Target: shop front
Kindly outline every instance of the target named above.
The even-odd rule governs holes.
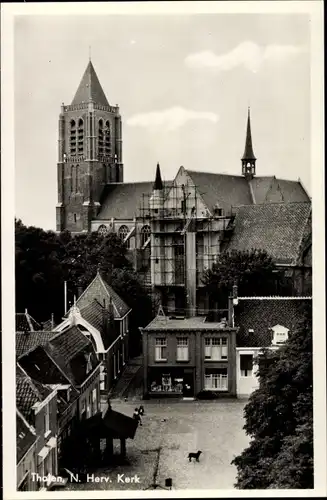
[[[149,395],[154,396],[165,395],[185,397],[193,397],[195,393],[194,386],[194,368],[172,367],[155,367],[149,368],[148,375],[148,387]]]

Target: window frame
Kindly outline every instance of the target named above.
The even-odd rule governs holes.
[[[228,361],[228,337],[204,337],[204,361]],[[210,348],[210,357],[206,354]],[[214,352],[218,353],[216,357],[214,354]]]
[[[154,357],[156,362],[166,362],[167,360],[167,338],[165,337],[156,337],[155,340],[155,355]],[[160,356],[156,355],[160,352]]]
[[[189,360],[189,337],[180,336],[176,338],[176,361],[179,362],[188,362]],[[178,355],[182,353],[186,353],[186,357]]]

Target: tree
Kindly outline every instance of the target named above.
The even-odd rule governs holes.
[[[228,296],[231,291],[234,284],[238,284],[238,291],[240,295],[254,296],[265,295],[270,295],[276,292],[276,283],[277,271],[272,258],[268,255],[266,251],[254,249],[250,251],[235,251],[228,253],[222,253],[217,256],[217,260],[212,266],[212,268],[205,271],[202,280],[211,300],[227,307]]]
[[[39,320],[47,320],[53,312],[58,318],[62,312],[60,304],[58,302],[58,295],[62,294],[63,274],[61,262],[62,250],[56,234],[51,231],[45,231],[39,228],[33,227],[26,227],[21,220],[15,220],[15,266],[16,288],[16,312],[22,312],[27,308],[32,316]]]
[[[252,393],[244,410],[245,424],[244,428],[246,432],[252,439],[249,446],[240,455],[233,459],[232,463],[237,466],[237,488],[246,489],[291,488],[313,488],[313,406],[312,391],[313,387],[312,362],[312,340],[311,307],[307,307],[303,312],[303,318],[298,327],[290,336],[286,344],[277,351],[273,352],[265,351],[261,356],[258,373],[259,379],[259,388]]]
[[[110,275],[114,269],[119,268],[131,269],[131,265],[126,256],[127,252],[126,246],[115,233],[110,233],[104,237],[95,232],[73,236],[64,232],[58,236],[63,243],[63,257],[62,261],[64,276],[68,286],[68,292],[71,298],[76,295],[79,287],[85,288],[94,278],[98,269],[104,276]]]

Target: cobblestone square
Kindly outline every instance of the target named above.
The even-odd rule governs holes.
[[[127,457],[126,464],[93,471],[96,476],[109,478],[108,482],[70,483],[67,488],[75,490],[132,489],[147,489],[154,483],[164,486],[165,478],[172,477],[174,489],[232,489],[235,481],[236,469],[229,462],[247,446],[248,440],[242,428],[244,423],[243,416],[244,401],[234,400],[201,401],[155,400],[142,402],[145,408],[145,414],[142,420],[143,425],[138,427],[134,440],[127,440]],[[124,402],[116,400],[112,402],[112,408],[132,417],[133,409],[140,403],[133,401]],[[189,462],[187,457],[189,452],[195,452],[200,449],[202,453],[199,462]],[[132,478],[136,474],[140,479],[140,483],[124,482],[124,478]],[[116,452],[119,453],[118,442]]]

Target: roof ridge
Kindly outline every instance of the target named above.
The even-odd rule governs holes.
[[[308,201],[299,201],[279,202],[273,202],[265,203],[267,202],[252,204],[246,204],[234,206],[231,207],[233,208],[252,207],[268,206],[281,205],[285,206],[299,204],[312,204],[311,200],[306,200]]]

